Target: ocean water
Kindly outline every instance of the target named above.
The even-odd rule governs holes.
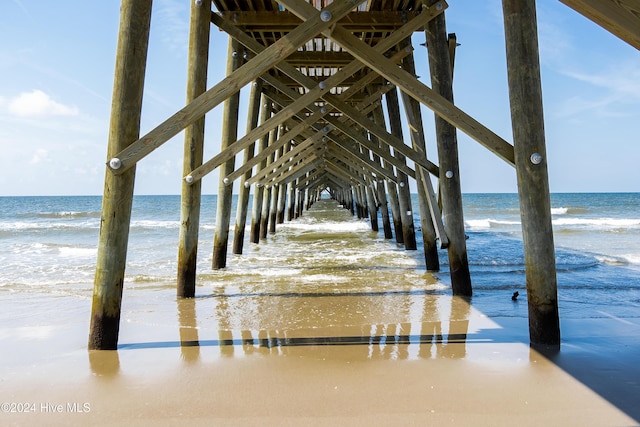
[[[312,327],[314,316],[336,316],[330,304],[319,304],[320,298],[291,299],[341,294],[366,296],[352,300],[347,311],[336,318],[348,322],[350,314],[361,319],[376,314],[379,323],[394,323],[400,309],[386,296],[403,295],[404,314],[414,311],[415,299],[427,295],[451,293],[445,251],[440,251],[441,273],[426,273],[423,251],[405,251],[402,247],[371,230],[368,220],[360,220],[330,203],[319,203],[297,220],[278,225],[277,232],[258,245],[245,242],[244,255],[229,255],[226,270],[210,269],[216,205],[216,196],[203,196],[199,250],[197,295],[204,304],[214,304],[198,317],[201,324],[211,329],[258,330],[283,327],[296,328]],[[89,318],[100,219],[101,197],[0,197],[0,321],[37,327]],[[564,318],[583,319],[609,317],[631,321],[640,317],[640,193],[621,194],[552,194],[552,207],[558,276],[560,315]],[[523,253],[517,195],[511,194],[465,194],[464,203],[468,253],[474,291],[472,305],[490,317],[527,317]],[[121,322],[162,324],[175,319],[175,285],[180,196],[136,196],[133,208]],[[299,310],[303,303],[311,318],[293,320],[286,310]],[[272,296],[272,305],[256,307],[256,296]],[[509,299],[514,290],[522,295],[516,305]],[[227,314],[219,315],[221,304]]]

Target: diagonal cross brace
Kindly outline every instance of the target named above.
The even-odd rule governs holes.
[[[321,12],[314,8],[315,12],[314,17],[309,17],[301,24],[289,33],[207,91],[141,138],[133,142],[107,163],[107,168],[117,174],[121,174],[130,168],[147,155],[235,93],[292,53],[296,51],[299,47],[322,31],[334,25],[365,0],[345,0],[331,3],[323,12],[329,11],[330,20],[324,21],[321,17]]]
[[[511,165],[515,164],[513,146],[467,114],[445,98],[422,83],[414,76],[392,63],[384,56],[356,37],[337,23],[335,26],[326,30],[322,33],[331,39],[353,55],[353,56],[397,86],[402,90],[475,140]],[[303,20],[311,18],[316,9],[304,0],[279,0],[277,1]],[[444,1],[441,1],[430,7],[443,8]]]
[[[318,86],[314,86],[315,82],[284,61],[277,63],[276,67],[304,86],[313,88],[307,93],[293,102],[285,109],[276,114],[223,151],[196,169],[189,175],[192,183],[200,179],[242,150],[266,133],[265,129],[271,129],[295,115],[302,109],[312,104],[332,87],[339,86],[341,82],[366,66],[360,60],[354,60],[325,81],[327,87],[323,89]],[[374,49],[382,54],[408,37],[416,30],[424,27],[428,21],[439,15],[444,10],[431,9],[423,12],[377,44]],[[249,49],[261,55],[265,52],[264,46],[260,44],[240,30],[215,14],[212,14],[212,21],[231,36],[235,38]]]

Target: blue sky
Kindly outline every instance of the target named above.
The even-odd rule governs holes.
[[[0,196],[21,195],[102,195],[120,1],[112,0],[96,2],[2,0],[0,10]],[[547,148],[551,190],[555,192],[592,191],[640,191],[640,141],[640,52],[555,0],[538,0],[538,12]],[[451,0],[447,15],[448,32],[455,32],[461,46],[457,49],[454,85],[456,104],[505,139],[512,142],[506,75],[501,1]],[[143,135],[184,106],[185,99],[189,6],[188,0],[154,0],[141,131]],[[460,132],[459,141],[463,192],[517,192],[515,170]],[[179,194],[181,182],[182,133],[138,163],[136,185],[136,194]],[[213,28],[209,87],[222,79],[225,66],[227,36]],[[221,106],[208,114],[206,160],[216,154],[219,146]],[[424,41],[424,34],[414,35],[418,73],[428,85],[426,51],[417,44]],[[437,163],[431,111],[425,110],[429,157]],[[215,172],[204,178],[204,193],[216,193],[219,178]],[[244,132],[244,113],[239,128]]]

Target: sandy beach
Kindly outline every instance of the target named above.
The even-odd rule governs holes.
[[[78,313],[69,314],[56,326],[46,326],[46,316],[30,316],[29,326],[15,327],[5,324],[0,328],[2,425],[118,425],[333,426],[447,425],[500,426],[631,426],[639,423],[640,369],[636,361],[640,351],[640,326],[624,319],[570,320],[562,322],[563,344],[560,352],[548,358],[529,348],[526,319],[491,319],[463,300],[442,295],[430,297],[441,309],[424,314],[420,323],[403,324],[371,318],[371,312],[350,320],[342,309],[357,296],[315,300],[317,306],[330,305],[335,315],[322,324],[298,324],[294,328],[253,331],[209,329],[204,315],[216,298],[166,302],[166,313],[149,313],[149,322],[122,322],[119,351],[86,351],[87,324]],[[308,314],[301,310],[298,315],[308,319]]]

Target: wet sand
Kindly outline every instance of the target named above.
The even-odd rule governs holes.
[[[87,352],[88,311],[67,315],[64,322],[47,321],[48,314],[35,314],[25,326],[3,323],[0,327],[0,396],[2,425],[102,425],[355,426],[431,425],[516,426],[630,426],[639,424],[640,374],[640,327],[635,319],[570,319],[562,321],[563,345],[559,353],[546,357],[529,348],[526,318],[489,319],[480,312],[482,300],[470,307],[466,301],[442,294],[424,297],[441,309],[407,319],[375,318],[374,311],[346,319],[343,307],[353,302],[353,296],[313,300],[315,309],[323,306],[333,312],[314,324],[292,320],[289,327],[268,329],[223,328],[207,320],[208,305],[220,304],[219,298],[203,298],[182,302],[170,301],[140,321],[122,320],[119,351]],[[386,297],[384,304],[393,304],[393,297],[373,295],[369,298]]]

